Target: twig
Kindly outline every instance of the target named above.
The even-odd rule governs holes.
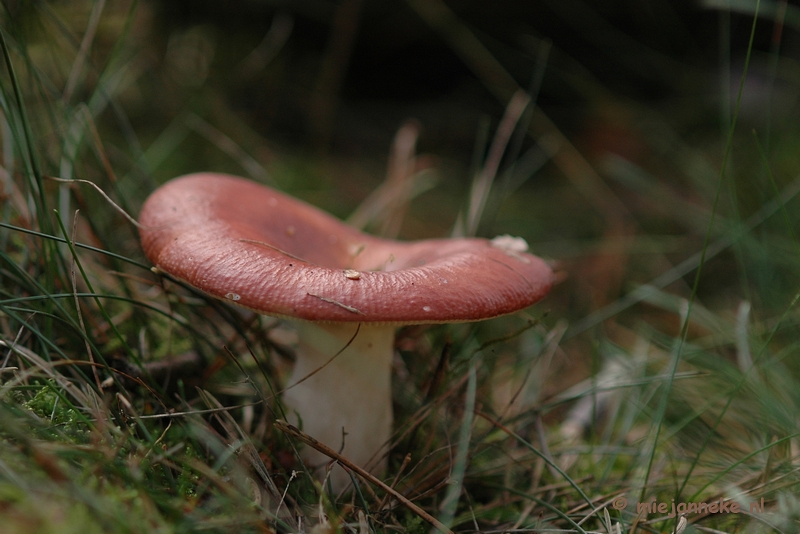
[[[451,530],[435,518],[420,508],[401,494],[359,466],[355,464],[332,449],[296,428],[285,421],[281,420],[277,420],[273,423],[277,429],[299,440],[325,455],[335,460],[355,473],[367,482],[376,485],[391,495],[410,510],[431,524],[441,532],[448,534],[453,534]]]

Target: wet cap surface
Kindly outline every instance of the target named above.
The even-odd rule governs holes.
[[[142,246],[148,258],[161,270],[209,294],[264,314],[315,321],[410,324],[474,321],[511,313],[532,305],[546,295],[554,281],[552,271],[544,261],[521,250],[520,241],[513,238],[483,239],[443,239],[407,242],[380,239],[364,234],[310,205],[252,181],[227,175],[203,173],[179,177],[162,186],[147,199],[139,218]]]

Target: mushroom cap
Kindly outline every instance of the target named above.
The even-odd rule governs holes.
[[[543,260],[507,244],[507,240],[465,239],[439,239],[405,242],[377,238],[363,233],[312,206],[270,188],[245,179],[223,174],[199,173],[173,179],[154,192],[145,202],[140,215],[140,235],[144,252],[157,268],[211,295],[267,315],[297,318],[309,321],[414,324],[475,321],[511,313],[527,307],[545,297],[553,282],[553,272]]]

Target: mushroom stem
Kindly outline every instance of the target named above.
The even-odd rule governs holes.
[[[296,364],[283,400],[287,408],[287,416],[305,432],[350,460],[378,475],[387,465],[380,451],[390,439],[392,427],[391,368],[395,327],[390,326],[347,323],[319,323],[303,322],[298,324],[299,344]],[[337,491],[344,489],[351,480],[341,467],[335,467],[331,477],[332,488]],[[305,448],[301,454],[306,463],[317,467],[331,460],[313,449]]]

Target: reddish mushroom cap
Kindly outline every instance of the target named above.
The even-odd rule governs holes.
[[[511,313],[535,303],[545,296],[553,283],[553,273],[543,260],[484,239],[442,239],[408,242],[385,240],[366,235],[308,204],[257,183],[227,175],[202,173],[184,176],[168,182],[149,197],[140,213],[140,235],[145,254],[159,269],[211,295],[267,315],[299,318],[312,321],[415,324],[474,321]]]

